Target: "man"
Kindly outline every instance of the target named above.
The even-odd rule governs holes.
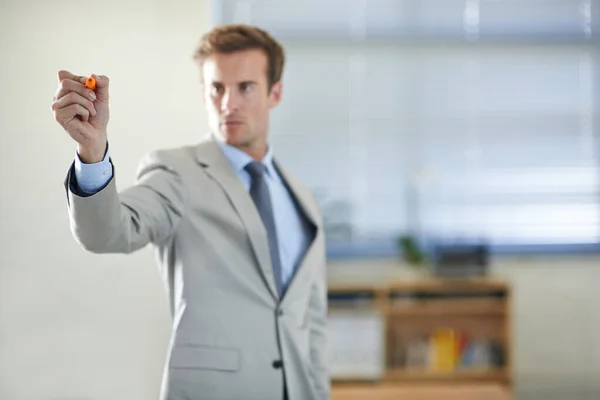
[[[160,267],[170,293],[173,327],[160,398],[169,400],[208,399],[304,400],[329,398],[330,387],[326,356],[326,324],[327,302],[323,228],[316,202],[308,190],[275,160],[268,142],[269,111],[278,104],[282,93],[283,49],[266,31],[246,25],[224,25],[203,36],[195,56],[202,73],[202,88],[212,136],[198,145],[152,152],[141,161],[136,185],[117,193],[107,137],[109,114],[109,78],[97,74],[95,93],[84,86],[84,78],[65,71],[59,71],[59,87],[52,106],[56,119],[77,143],[77,156],[65,180],[72,231],[77,241],[87,250],[96,253],[130,253],[151,244],[155,249]]]

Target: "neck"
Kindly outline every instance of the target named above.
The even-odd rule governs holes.
[[[256,161],[262,161],[265,156],[267,152],[267,150],[266,145],[265,147],[257,148],[240,148],[241,150],[245,152]]]
[[[227,142],[222,135],[217,134],[214,135],[216,139],[221,141],[242,151],[247,154],[256,161],[262,161],[266,155],[268,151],[268,147],[267,140],[257,139],[250,141],[240,143],[236,144]]]
[[[266,155],[268,150],[268,146],[266,141],[259,140],[261,141],[257,141],[246,143],[242,143],[238,145],[233,145],[233,146],[246,153],[256,161],[261,161]]]

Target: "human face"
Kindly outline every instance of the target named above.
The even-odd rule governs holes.
[[[247,50],[227,54],[216,53],[207,58],[202,65],[203,81],[203,95],[208,116],[209,127],[215,133],[219,134],[225,142],[246,152],[255,158],[259,159],[263,157],[266,151],[270,110],[279,103],[281,95],[281,83],[277,81],[270,91],[268,90],[267,69],[267,56],[260,50]]]

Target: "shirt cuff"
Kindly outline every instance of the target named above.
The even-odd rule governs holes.
[[[107,150],[104,159],[100,162],[89,164],[82,162],[78,154],[75,155],[75,176],[78,186],[83,192],[90,193],[94,193],[100,190],[109,182],[113,175],[112,165],[110,162],[110,154],[107,143]]]

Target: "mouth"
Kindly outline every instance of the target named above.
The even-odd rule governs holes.
[[[242,121],[236,120],[230,120],[222,122],[222,125],[228,126],[229,127],[242,125],[243,123]]]

